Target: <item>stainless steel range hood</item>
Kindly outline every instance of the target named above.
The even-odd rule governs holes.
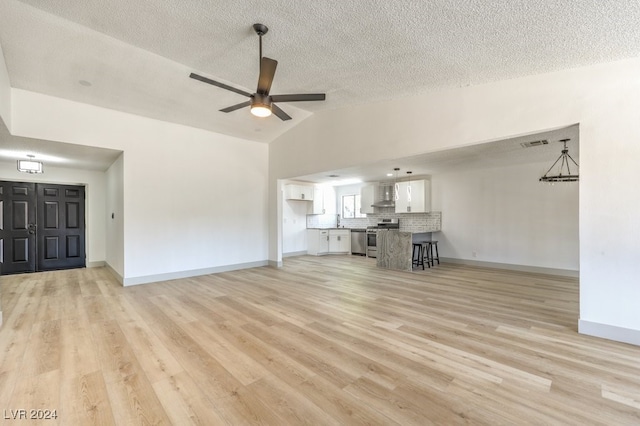
[[[380,188],[380,194],[382,198],[375,202],[370,206],[374,207],[395,207],[394,192],[394,185],[381,185]]]

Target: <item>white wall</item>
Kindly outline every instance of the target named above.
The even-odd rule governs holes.
[[[306,216],[310,210],[310,201],[284,200],[283,207],[283,254],[295,253],[307,250]]]
[[[124,179],[123,171],[124,165],[124,154],[121,154],[118,158],[109,168],[106,172],[106,227],[107,231],[106,240],[106,262],[111,269],[117,274],[122,282],[125,273],[124,262]]]
[[[640,344],[640,317],[637,313],[637,303],[640,298],[640,270],[638,238],[640,234],[640,223],[637,219],[640,200],[636,186],[640,178],[640,145],[637,141],[640,130],[640,58],[469,87],[438,91],[357,108],[324,111],[315,114],[270,144],[270,188],[276,189],[276,180],[389,159],[403,157],[580,124],[580,169],[581,177],[579,193],[580,251],[580,331]],[[270,202],[270,258],[274,263],[280,260],[278,204]]]
[[[124,285],[133,284],[265,264],[267,260],[267,189],[268,145],[244,140],[189,127],[159,121],[12,88],[14,135],[123,150],[123,197]]]
[[[547,163],[536,163],[478,170],[459,170],[432,175],[432,210],[443,212],[442,231],[432,235],[438,242],[440,257],[486,262],[575,271],[579,271],[578,183],[549,185],[540,183],[538,179],[546,170],[553,159]]]
[[[106,177],[104,172],[72,169],[55,167],[45,164],[45,172],[41,175],[34,175],[18,172],[15,162],[0,162],[0,180],[24,182],[40,182],[61,184],[82,185],[86,186],[85,190],[86,206],[85,212],[86,220],[86,266],[100,266],[106,261],[106,247],[105,243],[106,233]]]
[[[0,46],[0,117],[4,122],[6,127],[11,131],[11,88],[7,69],[1,45]]]

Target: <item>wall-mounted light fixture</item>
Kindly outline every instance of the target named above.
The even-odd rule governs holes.
[[[27,155],[28,160],[17,160],[17,167],[18,171],[32,174],[36,174],[43,173],[43,163],[39,161],[34,161],[35,155]]]

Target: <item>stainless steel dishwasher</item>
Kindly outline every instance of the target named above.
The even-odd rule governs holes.
[[[366,229],[352,228],[351,231],[351,255],[359,255],[366,256]]]

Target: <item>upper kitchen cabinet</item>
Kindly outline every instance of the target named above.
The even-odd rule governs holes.
[[[431,189],[430,184],[430,180],[413,180],[411,181],[397,182],[397,195],[395,203],[395,213],[426,213],[431,211],[431,199],[430,195]]]
[[[285,199],[290,200],[314,201],[314,188],[312,185],[296,184],[285,184]]]
[[[374,208],[372,205],[376,200],[376,194],[377,184],[371,184],[364,186],[360,189],[361,201],[361,205],[360,212],[361,214],[374,213]]]
[[[336,195],[335,190],[332,186],[324,185],[314,185],[313,206],[313,210],[312,214],[336,214]]]

